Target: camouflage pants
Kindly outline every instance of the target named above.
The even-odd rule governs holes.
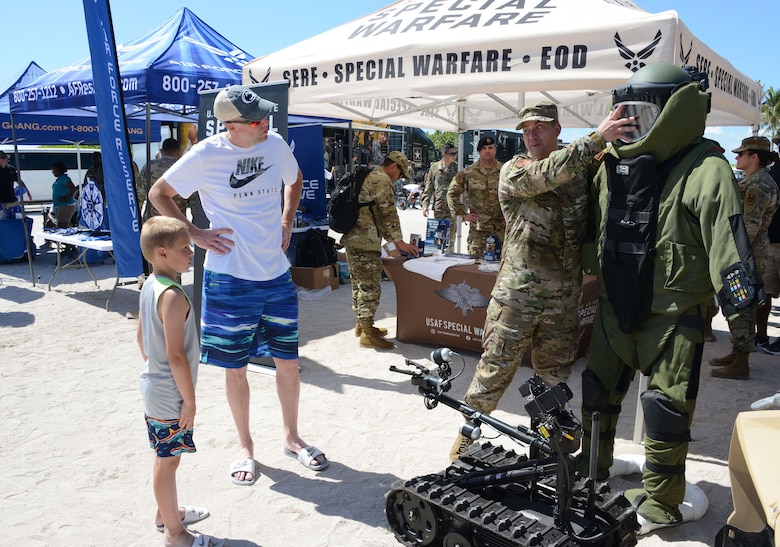
[[[744,309],[733,319],[728,320],[728,324],[731,335],[731,343],[738,351],[751,353],[755,348],[755,316],[756,314],[754,309]]]
[[[447,252],[452,254],[454,251],[454,247],[457,234],[457,218],[451,215],[449,208],[446,203],[441,207],[436,204],[433,209],[435,219],[439,219],[450,220],[449,241]]]
[[[364,326],[373,325],[374,317],[379,305],[381,293],[381,285],[382,265],[380,252],[350,249],[347,245],[346,252],[351,281],[352,295],[352,308],[355,313],[357,322]]]
[[[563,313],[555,313],[534,307],[514,308],[491,299],[488,307],[482,345],[483,352],[472,381],[465,396],[466,403],[483,412],[492,412],[497,406],[499,400],[511,383],[528,348],[531,347],[531,357],[534,370],[548,384],[553,385],[568,379],[576,356],[579,336],[579,324],[578,313],[580,293],[556,301],[556,305],[563,303]]]

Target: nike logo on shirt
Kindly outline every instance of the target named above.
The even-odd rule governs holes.
[[[263,156],[255,158],[249,158],[243,159],[237,162],[237,167],[231,175],[229,181],[230,186],[235,189],[240,188],[251,182],[266,171],[273,166],[263,167]],[[247,174],[247,176],[239,179],[235,174]]]

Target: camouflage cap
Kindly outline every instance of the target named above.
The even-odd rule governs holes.
[[[409,163],[407,157],[402,152],[398,151],[393,151],[387,154],[386,159],[387,159],[397,164],[400,169],[403,176],[408,179],[411,179],[408,169]]]
[[[533,121],[558,122],[558,111],[557,107],[554,103],[543,102],[528,106],[527,106],[520,111],[519,116],[519,122],[515,129],[521,129],[522,124],[528,121]]]
[[[748,137],[742,140],[742,144],[731,152],[737,153],[749,150],[771,152],[771,144],[768,138],[761,136],[757,137]]]

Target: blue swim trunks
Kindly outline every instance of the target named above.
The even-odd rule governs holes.
[[[277,278],[269,281],[254,281],[239,279],[229,275],[205,270],[202,293],[201,334],[201,362],[226,368],[240,368],[246,366],[250,358],[269,354],[275,358],[286,360],[298,359],[298,303],[296,291],[289,270]]]
[[[193,428],[183,432],[179,425],[177,419],[171,420],[163,420],[152,418],[145,416],[150,444],[150,447],[154,449],[157,457],[172,457],[179,456],[183,453],[193,453],[197,451],[193,440]]]

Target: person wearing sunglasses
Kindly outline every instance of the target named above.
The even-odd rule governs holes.
[[[213,112],[227,129],[198,142],[156,181],[149,191],[149,200],[161,213],[185,221],[194,244],[206,250],[201,317],[201,362],[224,368],[226,373],[226,392],[238,435],[238,458],[230,467],[230,479],[236,485],[252,485],[258,477],[250,428],[249,385],[247,379],[247,366],[250,358],[270,353],[275,363],[277,392],[281,407],[285,435],[283,451],[311,470],[319,471],[328,467],[328,460],[320,450],[305,443],[298,434],[300,379],[298,369],[298,300],[285,251],[290,242],[295,213],[302,192],[302,174],[289,146],[279,134],[269,131],[269,117],[277,105],[258,96],[251,87],[235,85],[225,88],[216,95]],[[173,199],[176,194],[186,198],[197,193],[212,228],[199,229],[180,212]]]
[[[769,352],[769,341],[767,335],[767,325],[771,304],[771,296],[777,296],[780,292],[780,287],[774,280],[778,275],[768,276],[769,258],[769,242],[768,230],[778,206],[778,188],[766,167],[778,158],[772,150],[770,140],[765,137],[748,137],[743,140],[740,146],[733,150],[736,155],[736,168],[741,170],[746,174],[738,182],[742,203],[742,215],[759,273],[764,281],[764,290],[769,297],[766,302],[756,310],[749,310],[728,321],[732,345],[730,353],[722,357],[709,360],[711,365],[718,367],[710,371],[713,377],[744,380],[749,379],[749,355],[755,348]]]
[[[431,164],[425,176],[422,203],[422,210],[423,216],[428,217],[429,209],[433,210],[434,218],[439,219],[450,220],[449,240],[447,250],[448,254],[453,252],[457,228],[456,219],[451,213],[447,200],[447,194],[450,184],[458,169],[457,160],[457,148],[449,143],[442,145],[441,154],[441,160]]]
[[[359,192],[358,201],[361,205],[358,216],[353,227],[341,237],[340,244],[345,248],[352,286],[352,308],[356,320],[354,332],[359,338],[359,347],[378,349],[391,349],[395,347],[392,341],[386,340],[387,329],[374,325],[375,316],[379,306],[381,295],[382,260],[381,255],[383,241],[393,245],[400,251],[412,257],[420,255],[418,247],[404,241],[395,201],[394,180],[410,178],[408,158],[401,151],[390,151],[379,166],[374,167],[365,177]]]

